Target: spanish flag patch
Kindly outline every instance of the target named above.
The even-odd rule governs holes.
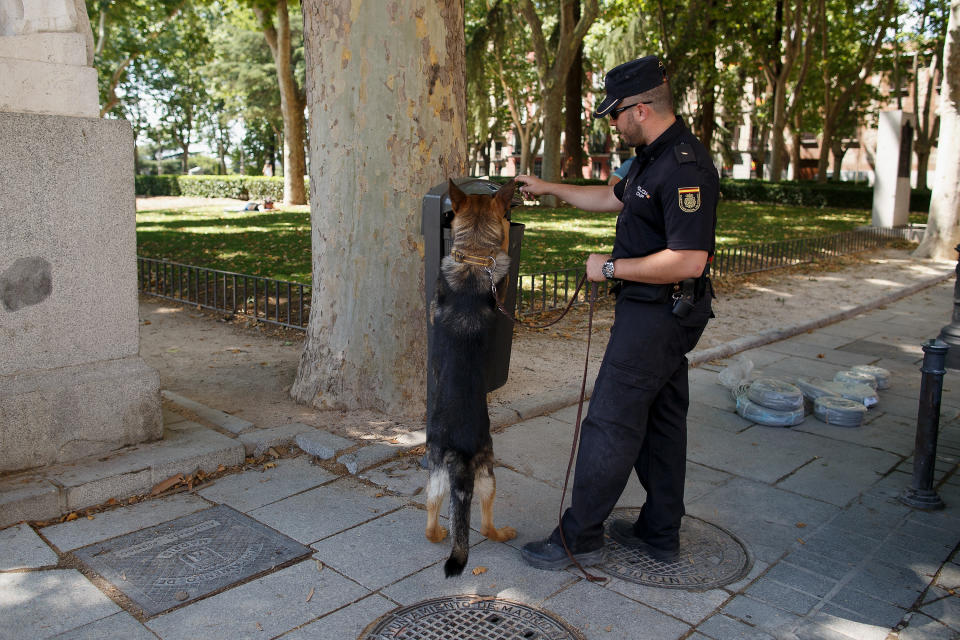
[[[690,213],[698,211],[701,205],[700,191],[700,187],[687,187],[685,188],[678,188],[679,207],[682,211]]]

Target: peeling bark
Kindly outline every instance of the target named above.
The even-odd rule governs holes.
[[[306,88],[310,117],[310,191],[313,261],[313,300],[306,344],[291,394],[296,400],[319,408],[348,409],[366,408],[407,416],[423,415],[426,383],[426,322],[423,274],[424,239],[420,231],[422,198],[433,186],[465,172],[467,153],[463,5],[462,1],[405,0],[366,3],[360,0],[303,0],[307,72]]]

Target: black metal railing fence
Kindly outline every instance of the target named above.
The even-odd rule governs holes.
[[[304,329],[307,325],[311,303],[312,286],[305,284],[182,264],[165,260],[138,257],[138,286],[142,293],[294,329]],[[742,275],[803,264],[880,247],[892,240],[903,239],[917,240],[918,232],[913,228],[888,229],[865,227],[851,231],[811,238],[718,248],[710,271],[715,278]],[[521,316],[563,308],[568,303],[583,272],[582,267],[519,275],[515,314]],[[585,286],[578,295],[576,305],[588,301]],[[609,283],[601,283],[600,294],[607,294]]]
[[[304,329],[308,323],[312,287],[305,284],[195,266],[138,256],[138,287],[142,293],[232,315],[237,315],[263,322],[295,329]]]

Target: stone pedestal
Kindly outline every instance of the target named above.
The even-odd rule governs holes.
[[[878,129],[872,213],[872,225],[876,227],[893,227],[904,226],[909,222],[910,176],[913,130],[913,114],[900,111],[886,111],[880,113]]]
[[[0,265],[0,472],[36,467],[112,450],[122,446],[159,438],[162,432],[158,374],[145,365],[139,354],[132,130],[126,121],[20,113],[0,113]]]

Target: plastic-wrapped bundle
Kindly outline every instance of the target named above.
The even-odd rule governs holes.
[[[867,409],[878,403],[877,392],[868,385],[855,383],[828,381],[814,377],[799,377],[796,384],[804,394],[805,398],[812,402],[823,396],[839,396],[862,403]]]
[[[834,381],[840,382],[861,384],[865,384],[869,386],[873,389],[877,389],[877,382],[875,376],[865,372],[849,370],[837,372],[834,377]]]
[[[851,368],[851,370],[866,373],[874,376],[877,384],[877,389],[882,390],[888,389],[890,385],[890,371],[881,367],[870,365],[856,365]]]
[[[831,386],[831,382],[817,377],[799,377],[796,382],[796,386],[800,389],[805,398],[809,399],[811,402],[822,396],[839,396],[840,394]]]
[[[862,403],[865,407],[870,408],[878,403],[878,397],[875,390],[868,385],[855,383],[832,381],[829,385],[836,390],[837,394],[845,398]]]
[[[858,427],[862,425],[867,409],[862,403],[842,397],[822,396],[814,401],[814,416],[827,424],[845,427]]]
[[[736,398],[737,413],[749,421],[766,426],[787,427],[799,424],[804,420],[804,412],[802,408],[791,411],[783,411],[767,408],[753,402],[748,398],[748,387],[744,385],[737,391]]]
[[[719,381],[722,385],[731,390],[735,398],[737,388],[746,383],[749,379],[754,366],[751,360],[741,354],[734,362],[718,374]]]
[[[770,409],[790,412],[803,408],[803,394],[801,390],[792,384],[772,378],[761,378],[754,381],[748,388],[747,397],[751,402]]]

